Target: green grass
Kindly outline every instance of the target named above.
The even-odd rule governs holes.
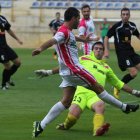
[[[10,90],[4,91],[0,90],[0,140],[31,140],[32,126],[33,121],[43,119],[43,118],[49,110],[51,106],[61,99],[62,95],[62,90],[58,87],[62,79],[57,75],[51,76],[47,78],[42,79],[38,79],[34,74],[33,70],[44,68],[48,69],[57,66],[57,61],[52,59],[52,50],[47,51],[38,56],[34,57],[31,56],[32,49],[16,49],[16,50],[20,57],[22,62],[22,66],[18,71],[13,77],[14,82],[15,81],[16,85],[15,87],[11,87]],[[45,140],[76,140],[74,139],[81,140],[98,140],[139,140],[140,120],[140,111],[134,113],[128,114],[124,114],[119,110],[109,105],[106,105],[106,109],[105,116],[107,122],[111,123],[111,127],[109,132],[105,135],[101,137],[92,137],[92,119],[93,113],[86,109],[81,118],[77,123],[71,130],[67,131],[59,131],[55,129],[56,125],[64,120],[67,113],[67,111],[63,113],[45,129],[44,133],[36,139]],[[109,63],[120,78],[124,75],[118,68],[114,51],[112,51]],[[121,94],[121,101],[128,102],[139,103],[140,99],[126,94],[123,91]],[[136,79],[128,85],[135,87],[133,88],[139,89],[140,78],[138,74]],[[106,89],[110,92],[112,92],[111,86],[107,85]],[[2,73],[2,66],[0,66],[0,70]]]

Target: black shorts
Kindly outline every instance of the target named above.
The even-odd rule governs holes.
[[[128,68],[133,67],[134,67],[138,64],[140,63],[140,55],[139,55],[135,53],[134,54],[129,56],[121,55],[123,56],[118,56],[118,64],[121,70],[124,71]]]
[[[8,46],[8,45],[4,46],[0,46],[0,63],[6,63],[11,60],[13,60],[17,58],[18,58],[18,56],[13,49]]]

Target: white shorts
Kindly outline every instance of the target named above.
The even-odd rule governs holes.
[[[77,87],[78,86],[89,87],[89,85],[84,81],[77,76],[75,75],[69,75],[67,76],[62,76],[62,80],[63,80],[59,87],[63,88],[66,87],[70,86]]]

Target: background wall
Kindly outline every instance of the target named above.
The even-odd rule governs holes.
[[[13,6],[15,8],[9,8],[5,9],[3,8],[1,12],[3,16],[4,15],[8,19],[12,26],[12,28],[21,39],[23,40],[24,44],[21,46],[14,40],[8,35],[7,36],[7,42],[8,40],[10,46],[15,47],[20,47],[33,48],[37,47],[41,44],[46,40],[52,36],[48,27],[49,22],[54,18],[56,12],[60,12],[63,19],[64,10],[62,9],[32,9],[31,6],[34,0],[27,0],[29,1],[21,0],[16,0],[18,1],[14,1]],[[119,20],[120,16],[120,10],[99,10],[97,11],[93,10],[92,9],[91,14],[93,17],[97,17],[97,19],[102,20],[105,16],[108,20],[109,19]],[[140,22],[139,11],[137,10],[133,10],[135,11],[131,11],[131,21],[135,22],[139,30],[140,30]],[[132,42],[137,50],[140,50],[139,43],[140,45],[140,42],[135,36],[132,40]],[[99,27],[100,22],[95,22],[97,29],[98,35],[100,34]],[[74,32],[77,34],[77,31]],[[113,24],[113,22],[110,23]],[[110,46],[113,47],[113,45]]]

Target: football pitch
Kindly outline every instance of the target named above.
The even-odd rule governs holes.
[[[62,95],[62,90],[58,87],[61,82],[59,75],[55,75],[45,78],[40,79],[34,75],[34,70],[44,68],[49,69],[57,66],[57,60],[53,60],[52,56],[53,50],[48,50],[37,56],[33,57],[31,55],[32,49],[15,49],[21,60],[22,64],[20,68],[17,73],[13,76],[16,86],[9,89],[10,90],[4,91],[0,90],[0,140],[32,140],[32,134],[33,126],[32,128],[33,121],[42,120],[43,118],[49,110],[51,106],[61,99]],[[68,111],[63,112],[57,119],[47,126],[43,133],[36,139],[43,140],[90,140],[140,140],[140,113],[139,109],[136,113],[125,114],[118,109],[107,104],[105,112],[105,121],[110,123],[111,127],[108,133],[103,136],[99,137],[92,137],[92,126],[93,111],[85,110],[77,123],[74,127],[67,131],[56,130],[56,125],[64,121]],[[125,74],[118,69],[115,52],[111,50],[111,56],[108,62],[114,71],[118,76],[120,78]],[[121,96],[120,100],[129,103],[140,103],[140,99],[123,92],[121,92]],[[134,88],[140,90],[140,75],[138,75],[129,85]],[[106,86],[107,91],[112,92],[112,87],[108,83]],[[2,65],[0,65],[0,72],[2,72]]]

